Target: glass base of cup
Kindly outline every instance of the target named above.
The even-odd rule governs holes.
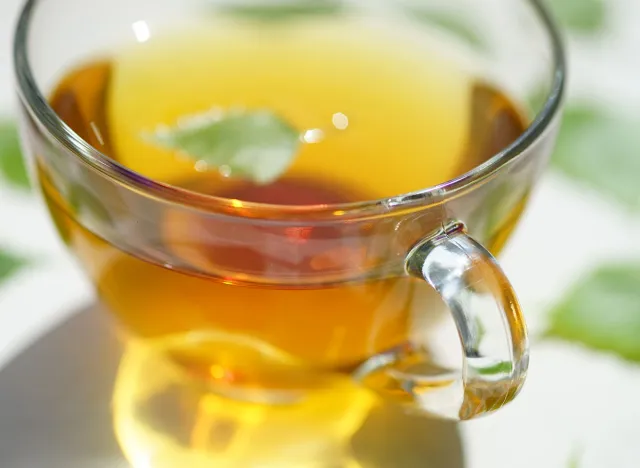
[[[134,467],[213,466],[266,466],[314,468],[327,467],[362,468],[352,454],[350,439],[361,427],[377,400],[371,392],[361,388],[349,379],[341,379],[330,387],[293,391],[225,385],[222,379],[208,378],[185,369],[184,362],[176,363],[177,358],[143,342],[129,343],[121,364],[113,399],[115,432],[124,452]]]

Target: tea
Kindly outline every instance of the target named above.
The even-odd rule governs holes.
[[[391,28],[368,22],[331,19],[279,25],[232,22],[200,23],[138,37],[139,42],[116,50],[109,58],[81,64],[67,73],[51,96],[51,106],[79,136],[114,160],[148,178],[195,192],[231,199],[239,206],[249,202],[289,205],[321,205],[377,199],[422,189],[451,179],[475,167],[514,141],[522,132],[526,124],[516,105],[504,94],[453,59],[439,41],[413,41],[415,32],[401,24]],[[403,276],[320,283],[304,287],[268,280],[287,261],[300,273],[337,270],[361,261],[359,245],[346,243],[332,228],[317,226],[289,228],[286,239],[305,253],[298,259],[276,257],[278,253],[246,247],[271,234],[270,227],[247,234],[235,245],[209,250],[173,243],[174,233],[210,232],[220,228],[183,212],[156,214],[161,245],[183,269],[165,261],[153,263],[125,252],[79,225],[43,172],[44,191],[57,224],[67,230],[67,241],[97,286],[101,297],[123,324],[136,335],[153,341],[194,371],[218,382],[249,387],[300,385],[290,380],[292,368],[350,372],[375,355],[408,343],[416,333],[416,324],[433,311],[434,293],[427,284]],[[300,131],[299,149],[288,168],[269,184],[247,179],[223,164],[217,167],[151,141],[144,136],[179,126],[184,116],[249,112],[266,108]],[[251,275],[203,275],[209,266],[234,265],[226,270],[259,272],[263,280],[254,282]],[[501,245],[487,245],[496,252]],[[515,219],[503,229],[512,229]]]

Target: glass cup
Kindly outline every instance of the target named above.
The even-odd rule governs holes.
[[[389,399],[430,415],[465,420],[496,410],[514,398],[524,384],[528,363],[527,329],[514,290],[495,258],[512,232],[547,161],[556,135],[565,81],[565,64],[561,42],[553,22],[539,0],[476,0],[350,2],[349,7],[359,15],[381,8],[406,11],[409,22],[427,19],[474,59],[479,70],[530,112],[528,126],[516,141],[462,176],[418,192],[351,204],[290,206],[252,203],[195,193],[146,178],[102,154],[93,132],[72,131],[54,112],[45,98],[66,71],[83,59],[100,55],[144,26],[146,31],[222,3],[209,0],[118,0],[91,2],[76,0],[28,0],[19,19],[15,44],[15,63],[22,118],[22,137],[30,166],[62,238],[77,257],[105,303],[128,332],[169,357],[188,375],[211,391],[234,399],[273,404],[296,403],[315,389],[334,390],[338,399],[344,379],[353,380]],[[433,18],[446,18],[468,25],[475,35],[459,35],[460,28]],[[286,5],[304,8],[323,3],[291,0]]]

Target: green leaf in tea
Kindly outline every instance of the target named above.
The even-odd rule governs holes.
[[[640,143],[639,123],[616,116],[594,107],[575,105],[566,110],[552,162],[553,167],[566,175],[618,200],[632,208],[640,208],[640,185],[637,178],[640,173],[640,159],[637,154]]]
[[[486,49],[486,44],[482,37],[470,22],[465,20],[465,18],[454,13],[445,11],[428,10],[421,7],[407,6],[408,11],[411,16],[422,23],[442,29],[452,34],[466,43],[476,49]]]
[[[640,264],[634,265],[614,265],[601,267],[582,280],[552,312],[550,318],[550,325],[546,335],[579,343],[598,350],[612,352],[628,360],[640,361],[640,288]]]
[[[16,187],[21,188],[28,188],[30,184],[21,151],[17,129],[13,123],[4,122],[0,124],[0,174],[10,183]]]
[[[568,29],[579,33],[593,33],[601,30],[605,27],[607,12],[607,6],[604,0],[550,0],[549,4],[555,17]]]
[[[26,262],[18,257],[6,251],[0,250],[0,282],[4,281],[24,266]]]
[[[339,14],[343,9],[344,5],[340,1],[332,0],[289,0],[280,2],[251,2],[235,1],[219,6],[217,10],[225,14],[230,15],[244,19],[262,21],[279,21],[297,19],[308,16],[323,16]]]
[[[299,132],[278,116],[266,110],[237,112],[220,115],[212,113],[181,120],[175,127],[161,130],[147,138],[156,144],[174,150],[191,158],[199,164],[211,169],[216,168],[228,176],[246,178],[258,184],[268,184],[274,181],[288,169],[297,154],[300,144]]]

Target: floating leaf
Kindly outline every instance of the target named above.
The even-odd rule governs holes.
[[[205,114],[184,120],[175,127],[159,131],[147,139],[161,146],[175,150],[189,157],[211,169],[217,169],[232,177],[241,177],[249,179],[258,184],[266,184],[271,183],[287,170],[297,153],[300,144],[299,133],[286,122],[271,112],[262,110],[251,112],[236,112],[220,115],[215,113]]]
[[[236,1],[218,7],[218,11],[225,14],[252,20],[265,21],[278,21],[296,19],[307,16],[334,15],[340,13],[343,9],[344,5],[339,1],[325,0],[293,0],[282,2],[240,2]]]
[[[409,14],[415,19],[423,23],[440,28],[452,34],[471,46],[477,49],[486,49],[487,46],[483,38],[471,22],[466,17],[458,15],[452,12],[440,10],[430,10],[420,7],[409,5],[407,8]]]
[[[549,4],[553,13],[562,25],[571,30],[581,33],[592,33],[597,32],[603,29],[606,22],[607,10],[607,6],[604,0],[550,0]]]
[[[576,286],[563,302],[552,311],[548,335],[570,341],[577,342],[598,350],[612,352],[628,360],[640,361],[640,264],[635,265],[614,265],[602,267],[592,273]]]
[[[21,151],[17,129],[14,124],[6,122],[0,124],[0,174],[12,184],[17,187],[22,188],[28,188],[30,184]]]
[[[575,106],[567,109],[552,162],[553,166],[568,176],[580,181],[620,201],[633,208],[640,208],[640,185],[637,178],[640,173],[640,158],[637,153],[640,146],[640,135],[638,123],[623,119],[593,107],[585,106]]]
[[[25,265],[25,261],[14,255],[6,251],[0,250],[0,282],[5,280]]]

